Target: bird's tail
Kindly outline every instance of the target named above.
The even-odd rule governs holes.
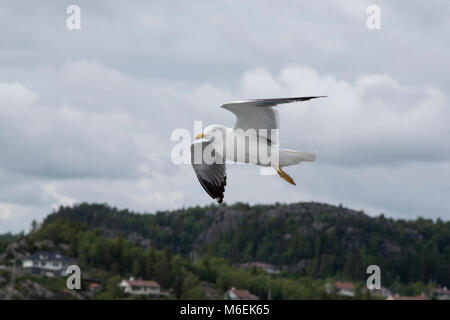
[[[315,161],[317,158],[317,153],[315,152],[300,152],[293,150],[284,149],[280,149],[279,154],[279,160],[280,166],[288,166],[297,164],[304,161]]]

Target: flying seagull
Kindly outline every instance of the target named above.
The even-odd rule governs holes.
[[[279,123],[278,109],[272,108],[279,104],[291,103],[319,98],[326,96],[312,96],[308,97],[277,98],[273,99],[252,99],[225,103],[220,107],[232,112],[236,117],[236,123],[232,129],[221,125],[211,125],[205,128],[203,132],[195,136],[195,140],[191,145],[191,163],[201,185],[210,196],[219,203],[223,202],[227,176],[225,160],[247,163],[263,166],[269,166],[275,169],[279,176],[290,184],[295,185],[294,181],[282,168],[286,166],[294,165],[304,161],[315,161],[317,154],[313,152],[301,152],[280,148],[278,135]],[[261,153],[262,149],[267,150],[266,162],[262,160]],[[244,135],[249,132],[255,135]],[[268,163],[267,158],[271,158]],[[209,159],[205,158],[210,155]]]

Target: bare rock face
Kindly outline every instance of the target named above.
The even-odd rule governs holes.
[[[314,221],[312,225],[312,228],[318,231],[321,231],[327,228],[328,226],[328,224],[318,221]]]
[[[404,227],[403,230],[403,231],[407,237],[408,236],[410,239],[414,240],[418,240],[416,239],[422,240],[423,237],[422,236],[418,231],[411,228]]]
[[[302,226],[297,229],[297,233],[301,236],[305,236],[308,235],[309,230],[306,226]]]
[[[396,253],[400,253],[401,251],[401,246],[387,241],[385,241],[382,246],[382,250],[385,252],[389,254]]]
[[[304,270],[306,269],[311,265],[312,261],[311,259],[302,259],[302,260],[298,262],[297,266],[299,270]]]
[[[213,220],[211,226],[204,232],[198,237],[193,246],[193,251],[199,250],[202,245],[210,241],[214,238],[221,235],[230,230],[236,228],[243,219],[245,217],[246,211],[241,210],[230,207],[219,207],[214,210],[210,210],[207,214],[211,216]]]
[[[53,241],[44,239],[44,240],[39,241],[35,241],[34,244],[39,250],[55,250],[56,248],[55,243],[54,245]]]
[[[5,300],[10,300],[25,299],[24,295],[14,287],[10,286],[8,286],[8,287],[0,289],[0,299]]]
[[[292,238],[292,234],[290,233],[285,234],[283,237],[285,240],[290,240]]]
[[[300,222],[301,226],[293,233],[286,233],[282,238],[288,242],[294,235],[306,236],[313,232],[324,232],[331,233],[335,231],[335,227],[328,223],[319,219],[325,214],[332,218],[338,219],[344,217],[356,217],[360,219],[371,219],[361,211],[356,211],[346,208],[311,202],[312,203],[297,203],[285,205],[275,205],[261,206],[261,209],[257,216],[257,222],[263,224],[271,219],[292,219],[295,221]],[[200,251],[202,246],[212,240],[239,226],[242,222],[252,214],[252,208],[246,205],[240,204],[233,206],[222,206],[209,210],[207,214],[213,220],[206,231],[201,233],[194,243],[193,251]],[[350,227],[345,231],[358,241],[367,241],[367,237],[354,228]]]
[[[25,258],[28,254],[26,251],[28,244],[25,238],[21,238],[14,241],[11,241],[8,245],[5,251],[0,256],[0,263],[5,263],[10,261],[14,259],[19,260],[21,260]]]
[[[152,242],[150,239],[146,238],[135,232],[128,234],[125,236],[127,239],[132,241],[138,245],[147,249],[151,247],[152,243]]]
[[[55,294],[51,291],[44,287],[40,284],[27,279],[19,284],[21,290],[20,291],[24,296],[33,298],[38,299],[38,298],[43,299],[51,299],[55,298]]]

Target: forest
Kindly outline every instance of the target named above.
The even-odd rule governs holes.
[[[171,297],[177,299],[206,299],[205,284],[211,285],[216,291],[222,293],[232,286],[247,289],[261,298],[267,298],[269,290],[273,299],[308,299],[338,298],[325,291],[325,283],[336,280],[350,281],[362,288],[367,278],[366,267],[375,264],[381,267],[383,285],[400,294],[420,294],[432,286],[450,286],[450,223],[439,219],[435,221],[429,219],[403,220],[387,218],[383,215],[371,217],[360,211],[318,203],[276,204],[268,206],[251,206],[243,204],[187,208],[182,210],[142,214],[114,208],[104,204],[91,204],[83,203],[72,207],[61,207],[53,212],[41,223],[34,222],[31,231],[25,235],[15,236],[26,238],[27,253],[38,250],[35,244],[43,240],[50,241],[63,249],[64,253],[78,261],[94,278],[100,278],[105,289],[96,298],[123,298],[123,294],[117,286],[121,279],[130,276],[156,280],[171,293]],[[269,275],[257,268],[243,269],[237,267],[241,262],[260,261],[273,264],[281,270],[280,276]],[[6,235],[0,238],[0,254],[13,238]],[[360,298],[370,298],[361,291]]]
[[[450,286],[450,222],[420,218],[413,220],[406,220],[387,218],[383,215],[371,217],[361,212],[342,207],[316,203],[299,203],[290,205],[252,206],[244,204],[190,208],[171,212],[158,212],[154,214],[140,214],[96,204],[82,204],[72,208],[62,208],[47,217],[43,225],[56,219],[64,219],[84,224],[91,229],[98,229],[104,234],[116,234],[121,231],[124,236],[136,235],[150,240],[152,245],[159,249],[167,247],[173,252],[186,256],[193,252],[201,256],[223,258],[232,263],[240,263],[248,261],[262,261],[285,267],[298,275],[310,276],[316,278],[335,276],[347,279],[360,280],[367,266],[373,264],[379,265],[383,272],[384,283],[434,282]]]

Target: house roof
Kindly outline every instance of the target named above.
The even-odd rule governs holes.
[[[257,300],[258,298],[258,297],[248,292],[250,291],[246,290],[238,290],[233,288],[229,290],[237,297],[237,298],[245,300]]]
[[[419,296],[390,296],[385,300],[430,300],[425,296],[421,295]]]
[[[240,265],[239,266],[243,268],[249,268],[254,266],[254,267],[266,269],[276,269],[276,267],[274,265],[262,262],[255,261],[257,262],[250,262],[244,263]]]
[[[55,251],[55,252],[42,251],[39,251],[35,252],[31,255],[25,258],[25,260],[40,261],[57,261],[66,262],[70,261],[70,259],[59,252]]]
[[[91,289],[99,287],[101,285],[98,283],[92,283],[89,285],[89,289],[90,287]]]
[[[354,291],[355,289],[355,287],[353,283],[349,282],[340,282],[338,281],[334,283],[334,287],[341,290],[345,290]]]
[[[450,295],[450,290],[449,290],[445,287],[443,288],[431,288],[430,291],[431,294],[442,295]]]
[[[123,280],[131,286],[134,286],[143,287],[143,286],[155,288],[160,288],[160,286],[156,281],[148,280]]]

